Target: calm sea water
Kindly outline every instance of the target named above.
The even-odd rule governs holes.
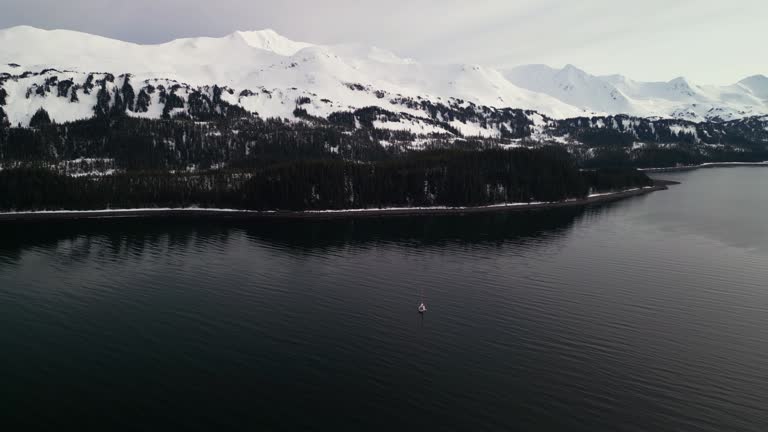
[[[212,220],[115,220],[0,225],[0,420],[17,428],[129,430],[410,430],[767,431],[768,421],[768,169],[732,168],[659,175],[684,182],[666,191],[590,209],[513,214],[400,218],[371,220],[229,223]],[[423,318],[415,311],[422,294],[430,310]]]

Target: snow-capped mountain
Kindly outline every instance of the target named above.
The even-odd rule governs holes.
[[[746,78],[738,83],[738,85],[747,90],[755,97],[761,100],[764,104],[768,102],[768,77],[761,75],[755,75],[750,77]]]
[[[57,123],[93,117],[95,112],[119,105],[130,116],[151,118],[190,112],[198,99],[216,100],[260,116],[295,119],[300,115],[327,118],[330,114],[368,107],[444,122],[464,133],[474,135],[498,135],[499,130],[481,122],[473,124],[451,120],[429,106],[444,105],[459,109],[475,106],[489,111],[512,108],[536,111],[554,119],[600,115],[625,114],[641,117],[665,117],[695,121],[712,120],[721,121],[768,114],[768,78],[760,74],[726,87],[695,85],[682,78],[663,83],[643,83],[621,76],[596,77],[570,65],[560,70],[534,64],[503,71],[479,65],[434,65],[403,58],[380,48],[353,45],[327,46],[289,40],[273,31],[236,32],[221,38],[187,38],[156,45],[140,45],[67,30],[48,31],[24,26],[0,30],[0,114],[9,124],[26,126],[41,107]],[[414,121],[380,126],[429,133],[431,125]]]
[[[568,65],[561,69],[555,69],[545,65],[527,65],[508,70],[503,72],[505,77],[511,82],[521,87],[540,93],[547,94],[570,105],[578,107],[586,107],[590,110],[602,113],[629,113],[633,110],[632,102],[613,85],[597,77],[588,74],[572,65]]]
[[[60,101],[52,102],[39,88],[55,75],[59,81],[72,81],[74,86],[84,87],[90,74],[109,73],[116,76],[130,74],[133,86],[161,82],[177,82],[195,87],[214,86],[228,87],[237,95],[251,95],[246,100],[230,100],[261,116],[293,118],[294,102],[298,97],[309,97],[313,102],[304,108],[312,115],[325,116],[335,111],[371,106],[402,111],[390,103],[391,98],[422,98],[435,101],[445,98],[463,99],[480,105],[500,107],[523,107],[566,117],[580,115],[582,111],[548,96],[520,88],[510,83],[497,71],[479,66],[459,65],[423,65],[377,48],[366,48],[354,45],[324,46],[291,41],[269,30],[256,32],[236,32],[222,38],[201,38],[181,39],[158,45],[138,45],[77,32],[60,30],[48,31],[27,27],[14,27],[0,32],[0,73],[6,74],[2,85],[8,94],[6,110],[10,124],[26,124],[37,109],[44,107],[56,121],[74,120],[89,114],[89,107],[75,108]],[[93,106],[92,100],[83,100],[81,91],[79,103]],[[56,69],[41,75],[28,75],[48,69]]]
[[[665,117],[697,121],[713,120],[718,121],[729,120],[765,114],[768,109],[768,78],[759,74],[735,84],[726,86],[696,85],[682,76],[667,82],[642,82],[633,80],[621,75],[594,76],[572,65],[568,65],[562,69],[555,69],[542,65],[526,65],[503,71],[505,77],[513,83],[523,88],[549,95],[581,109],[609,114],[626,114],[641,117]]]

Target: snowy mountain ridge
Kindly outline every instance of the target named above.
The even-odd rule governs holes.
[[[758,74],[728,86],[697,85],[681,77],[667,82],[638,82],[620,75],[594,76],[570,64],[560,70],[541,65],[531,65],[502,70],[476,65],[437,65],[420,63],[378,48],[352,44],[329,46],[293,41],[271,30],[236,32],[221,38],[187,38],[156,45],[141,45],[68,30],[44,30],[23,26],[0,30],[0,114],[9,124],[27,126],[41,107],[58,123],[93,117],[95,110],[118,106],[130,94],[137,98],[137,106],[123,106],[129,116],[158,118],[188,111],[198,98],[216,99],[265,118],[278,117],[296,120],[303,116],[327,117],[334,113],[372,107],[445,123],[469,135],[499,135],[499,123],[492,128],[482,120],[473,124],[441,118],[442,114],[429,107],[442,105],[462,109],[472,105],[493,111],[514,108],[536,111],[552,119],[623,114],[639,117],[655,117],[695,121],[726,121],[768,114],[768,78]],[[435,125],[415,121],[379,126],[429,133]]]

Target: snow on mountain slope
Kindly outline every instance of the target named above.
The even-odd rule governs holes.
[[[697,85],[682,77],[677,78],[667,82],[638,82],[622,77],[617,80],[615,76],[607,78],[622,92],[635,101],[636,111],[638,115],[653,116],[668,116],[686,118],[696,121],[707,120],[726,120],[767,113],[768,105],[737,84],[727,86]]]
[[[108,72],[114,75],[131,74],[134,82],[147,82],[157,79],[174,80],[196,86],[218,85],[231,87],[239,93],[245,90],[267,89],[274,95],[295,96],[298,89],[318,99],[330,100],[331,104],[318,104],[312,115],[328,115],[327,109],[343,110],[374,106],[390,110],[409,111],[383,98],[381,93],[399,97],[438,101],[456,98],[480,105],[533,109],[560,117],[583,115],[584,111],[564,103],[548,95],[532,92],[513,85],[493,69],[463,65],[427,65],[401,58],[384,50],[356,45],[323,46],[291,41],[269,30],[257,32],[236,32],[222,38],[191,38],[175,40],[164,44],[143,46],[64,30],[45,31],[28,27],[16,27],[0,31],[0,71],[16,75],[26,71],[38,72],[50,68],[84,73]],[[259,104],[259,115],[292,118],[293,100],[285,99],[278,103]],[[22,107],[9,109],[9,117],[22,123],[33,115],[24,111],[45,104],[41,101],[22,103],[16,95],[12,99]],[[56,121],[70,120],[73,115],[81,116],[89,110],[79,109],[67,114],[54,110],[53,116]],[[27,88],[41,85],[40,78],[27,77]],[[371,91],[355,91],[353,86],[361,86]],[[10,68],[9,63],[19,64],[19,68]],[[15,92],[25,90],[8,85]]]
[[[597,77],[588,74],[572,65],[568,65],[560,70],[543,65],[526,65],[503,72],[507,79],[521,87],[534,91],[550,95],[568,104],[585,109],[605,113],[632,113],[631,103],[626,96],[609,83]]]
[[[272,52],[282,56],[290,56],[305,48],[309,47],[314,45],[307,43],[293,41],[280,35],[273,30],[269,29],[258,31],[238,31],[233,34],[242,38],[249,46]]]
[[[764,75],[755,75],[750,77],[746,78],[738,83],[738,85],[746,89],[755,97],[761,100],[765,103],[768,103],[768,78]]]
[[[229,89],[225,96],[229,102],[265,117],[275,116],[293,119],[297,97],[310,99],[303,108],[311,115],[326,116],[334,112],[373,106],[414,116],[424,115],[423,111],[395,100],[429,101],[436,104],[473,104],[497,109],[514,108],[533,110],[554,118],[616,114],[669,117],[699,121],[707,119],[723,120],[768,114],[768,77],[757,75],[730,86],[698,86],[680,78],[664,83],[637,82],[621,76],[596,77],[570,65],[560,70],[540,65],[525,66],[503,71],[477,65],[433,65],[402,58],[386,50],[354,44],[328,46],[292,41],[271,30],[248,32],[239,31],[220,38],[201,37],[180,39],[158,45],[140,45],[67,30],[44,30],[23,26],[0,30],[0,87],[8,94],[4,109],[10,122],[26,124],[38,108],[45,108],[56,122],[67,121],[92,116],[97,89],[87,94],[82,91],[91,73],[104,83],[105,72],[121,78],[128,73],[137,90],[160,84],[166,89],[181,84],[202,91],[215,85]],[[134,115],[155,116],[163,113],[157,93],[146,97],[155,105]],[[71,81],[75,87],[51,90],[54,75],[58,83]],[[109,81],[108,90],[114,95],[122,84]],[[458,129],[476,131],[481,125],[463,125]],[[39,72],[48,69],[57,69],[43,74]]]
[[[115,74],[130,73],[143,78],[171,78],[202,85],[230,79],[239,76],[233,72],[279,61],[284,57],[274,52],[249,45],[239,32],[220,38],[194,38],[180,39],[158,45],[139,45],[67,30],[53,30],[49,31],[23,26],[0,31],[0,62],[5,68],[0,71],[15,73],[7,69],[7,63],[19,64],[24,71],[38,71],[48,68],[86,72],[109,72]]]
[[[4,108],[9,122],[14,125],[20,124],[24,126],[28,125],[32,117],[39,109],[44,108],[54,120],[60,123],[89,118],[95,114],[93,108],[97,103],[95,91],[88,94],[82,92],[78,93],[78,102],[73,104],[70,93],[63,97],[40,97],[34,92],[30,93],[29,89],[37,79],[31,78],[27,79],[9,80],[3,82],[2,87],[7,93],[6,100],[6,106],[0,108]],[[82,74],[75,72],[56,73],[62,81],[69,80],[83,84],[87,78]]]
[[[373,46],[367,46],[360,44],[340,44],[331,46],[331,49],[337,54],[343,57],[353,64],[365,60],[372,60],[380,63],[403,64],[414,64],[415,60],[407,58],[403,58],[390,51]]]
[[[768,103],[761,97],[768,88],[758,75],[736,84],[727,86],[706,86],[693,84],[684,77],[679,77],[667,82],[641,82],[632,80],[622,75],[598,76],[591,75],[569,64],[560,70],[541,65],[526,65],[503,71],[504,75],[513,83],[521,87],[550,95],[562,101],[583,109],[612,114],[626,114],[643,117],[671,117],[695,121],[712,120],[726,120],[768,113]]]

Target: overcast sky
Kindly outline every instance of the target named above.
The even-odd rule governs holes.
[[[595,74],[621,73],[640,80],[667,80],[683,75],[699,83],[726,84],[758,73],[768,75],[768,57],[765,52],[768,35],[768,0],[396,0],[380,1],[352,0],[0,0],[0,28],[24,24],[48,29],[59,28],[82,31],[139,43],[161,43],[180,37],[201,36],[222,36],[237,30],[255,30],[271,28],[292,39],[318,43],[360,42],[389,49],[400,55],[430,62],[477,63],[500,67],[532,63],[543,63],[558,67],[571,63]]]

